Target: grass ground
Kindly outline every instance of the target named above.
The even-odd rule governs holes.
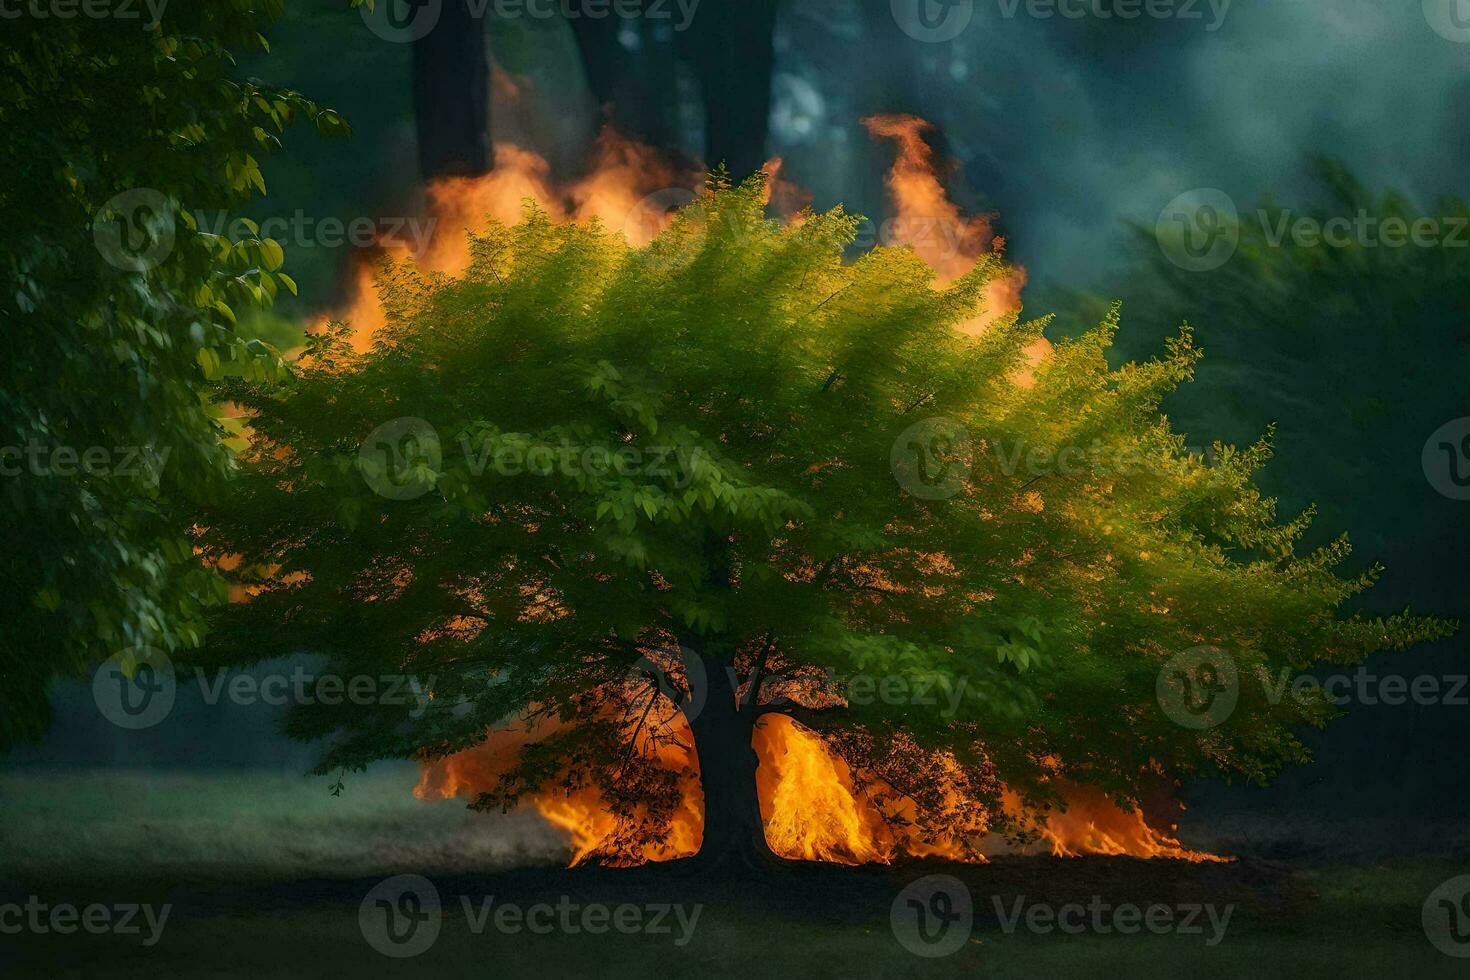
[[[1470,871],[1459,837],[1445,829],[1440,859],[1383,854],[1321,827],[1228,825],[1223,840],[1187,840],[1243,856],[1233,863],[1204,865],[1119,858],[1003,857],[984,867],[921,862],[886,868],[805,867],[757,880],[701,877],[669,865],[627,870],[559,868],[566,845],[532,814],[471,814],[458,802],[427,803],[413,799],[414,767],[386,767],[352,780],[342,798],[330,797],[322,780],[241,770],[222,773],[27,770],[0,774],[0,977],[388,977],[424,974],[449,977],[876,977],[880,976],[1290,978],[1470,976],[1470,960],[1451,959],[1428,942],[1420,912],[1437,884]],[[388,959],[368,943],[359,916],[365,895],[383,879],[407,870],[428,876],[442,904],[442,926],[431,947],[411,959]],[[701,907],[686,943],[672,914],[668,932],[507,931],[474,921],[492,895],[495,907],[569,904]],[[1232,908],[1220,938],[1201,913],[1198,933],[1041,932],[1001,922],[1015,907],[1053,909],[1094,900],[1110,905]],[[973,927],[945,958],[921,959],[901,942],[891,917],[910,883],[938,873],[959,878],[975,907]],[[144,945],[142,936],[7,932],[6,902],[22,905],[33,895],[51,906],[132,903],[172,906],[156,945]],[[1381,842],[1394,836],[1380,828],[1369,835]]]
[[[23,934],[0,937],[5,976],[110,977],[388,977],[418,975],[483,977],[886,977],[911,975],[1009,977],[1289,977],[1466,976],[1466,964],[1434,949],[1420,926],[1424,897],[1454,871],[1438,864],[1298,869],[1258,861],[1208,866],[1120,858],[1007,858],[982,867],[920,863],[885,869],[804,868],[756,881],[700,878],[678,869],[532,869],[432,878],[442,905],[442,926],[430,949],[409,959],[389,959],[371,947],[358,916],[364,897],[380,880],[240,881],[196,879],[11,880],[0,900],[21,902],[32,893],[54,903],[169,902],[174,907],[157,943],[147,948],[139,936]],[[1100,901],[1110,904],[1235,907],[1219,941],[1201,915],[1202,932],[1130,935],[1006,930],[994,909],[1012,909],[1022,895],[1024,907]],[[550,932],[475,930],[475,909],[492,896],[492,907],[547,905],[703,906],[690,932],[671,914],[668,933]],[[939,959],[920,958],[903,946],[890,923],[894,900],[909,882],[937,872],[962,878],[976,905],[973,932],[956,953]]]

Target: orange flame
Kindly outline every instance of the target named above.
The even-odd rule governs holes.
[[[652,149],[606,129],[599,138],[592,168],[588,175],[563,187],[554,182],[548,162],[537,154],[505,142],[494,147],[495,168],[481,176],[444,178],[431,182],[427,190],[431,238],[422,255],[413,256],[422,270],[458,275],[470,264],[468,233],[480,230],[488,219],[509,226],[520,222],[526,200],[532,201],[555,222],[586,222],[595,218],[611,229],[621,230],[632,246],[643,247],[662,230],[666,211],[691,200],[699,175],[680,172]],[[343,308],[318,316],[309,328],[317,332],[336,319],[351,324],[353,345],[361,351],[370,348],[374,334],[387,322],[373,282],[372,261],[362,261],[354,270],[349,299]],[[379,241],[377,250],[401,261],[412,254],[403,241]]]
[[[1050,813],[1041,832],[1056,857],[1074,857],[1084,854],[1127,855],[1146,858],[1165,857],[1201,862],[1221,862],[1229,859],[1184,848],[1179,841],[1150,826],[1140,812],[1123,810],[1111,802],[1101,791],[1083,785],[1067,784],[1063,790],[1068,806],[1066,811]]]
[[[654,150],[607,128],[598,139],[593,164],[588,175],[563,187],[553,179],[549,163],[539,155],[508,143],[496,144],[494,169],[481,176],[438,179],[427,187],[432,236],[423,254],[415,257],[422,269],[453,275],[463,272],[469,262],[467,234],[482,227],[487,218],[508,226],[519,222],[525,201],[531,200],[557,222],[584,222],[596,218],[609,228],[620,230],[632,246],[643,247],[665,227],[667,211],[691,200],[700,175],[681,171]],[[1004,239],[993,234],[992,215],[966,215],[948,197],[924,134],[931,124],[910,115],[878,115],[862,120],[875,137],[896,139],[899,152],[885,181],[898,213],[884,240],[909,246],[935,271],[939,286],[947,286],[971,270],[982,256],[1003,252]],[[371,262],[360,262],[354,271],[348,301],[341,309],[317,317],[310,329],[317,332],[334,319],[352,324],[354,346],[365,351],[386,320],[374,286]],[[976,336],[1000,318],[1019,312],[1026,271],[1013,264],[1007,274],[985,285],[983,312],[959,325],[961,331]],[[811,195],[780,176],[782,160],[778,157],[767,162],[769,204],[790,223],[799,222]],[[402,241],[379,241],[378,249],[401,261],[412,253]],[[1033,367],[1050,350],[1044,341],[1027,352]]]
[[[1012,848],[989,835],[981,835],[967,851],[958,840],[898,839],[866,793],[856,789],[849,767],[828,749],[821,737],[782,715],[768,715],[757,725],[753,745],[758,755],[757,786],[768,846],[783,858],[847,864],[888,863],[900,854],[979,861]],[[1043,843],[1056,858],[1095,854],[1206,861],[1227,860],[1183,847],[1179,841],[1149,825],[1143,814],[1122,809],[1100,792],[1084,785],[1062,784],[1067,810],[1050,811],[1039,829]],[[424,764],[415,795],[422,799],[473,798],[493,787],[514,762],[520,746],[550,733],[556,725],[493,731],[482,745]],[[533,795],[531,802],[544,819],[566,833],[573,866],[601,853],[626,831],[594,787],[545,791]],[[664,861],[696,854],[702,838],[703,808],[697,761],[683,748],[662,741],[655,750],[662,765],[681,774],[681,801],[663,838],[640,841],[635,859],[609,862]],[[670,724],[682,743],[689,744],[687,724],[677,714]],[[1003,796],[1003,807],[1012,814],[1020,812],[1020,798],[1008,790]],[[886,809],[913,818],[912,800]],[[649,749],[645,737],[639,747]]]
[[[899,154],[885,181],[898,213],[891,230],[895,243],[909,245],[935,272],[939,285],[949,285],[970,271],[983,255],[1003,252],[1005,239],[993,235],[992,215],[966,215],[949,199],[923,133],[932,128],[928,121],[909,115],[873,115],[862,120],[873,136],[896,140]],[[960,331],[976,336],[1000,318],[1020,311],[1020,293],[1027,279],[1024,268],[1013,265],[1009,275],[988,282],[984,294],[985,312],[961,324]]]

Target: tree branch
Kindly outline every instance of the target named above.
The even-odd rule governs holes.
[[[741,711],[748,708],[756,703],[759,690],[763,682],[769,656],[774,650],[776,644],[769,628],[762,642],[762,648],[754,665],[750,677],[749,686],[740,704]]]
[[[823,707],[808,707],[783,696],[756,707],[756,719],[768,714],[782,714],[811,728],[821,728],[824,721],[847,710],[847,705],[831,705]]]

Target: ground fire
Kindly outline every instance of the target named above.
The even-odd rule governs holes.
[[[760,761],[757,780],[767,842],[781,857],[849,864],[890,861],[901,855],[984,861],[987,855],[1017,850],[998,835],[982,835],[968,843],[951,839],[897,838],[868,793],[856,788],[849,766],[826,747],[821,737],[783,715],[770,715],[757,725],[754,742]],[[698,851],[702,832],[702,802],[697,761],[687,750],[665,742],[656,749],[659,763],[680,774],[681,801],[666,834],[630,850],[612,847],[619,837],[618,819],[608,810],[596,788],[536,793],[531,801],[542,817],[567,834],[573,866],[588,859],[616,865],[690,857]],[[1183,847],[1177,840],[1150,825],[1141,813],[1122,809],[1097,791],[1080,785],[1065,788],[1067,809],[1048,813],[1032,850],[1060,857],[1099,854],[1215,861],[1221,858]],[[517,726],[492,732],[482,745],[448,757],[425,762],[415,794],[423,799],[478,798],[512,765],[521,746],[545,731]],[[676,714],[669,725],[686,745],[688,728]],[[1014,793],[1003,796],[1008,807],[1018,809]]]

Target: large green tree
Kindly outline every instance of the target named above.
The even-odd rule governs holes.
[[[1381,610],[1408,598],[1462,619],[1470,614],[1470,595],[1463,586],[1463,559],[1470,550],[1470,525],[1463,518],[1464,501],[1444,497],[1453,465],[1437,444],[1429,446],[1436,468],[1423,462],[1427,439],[1442,426],[1470,414],[1470,396],[1463,381],[1470,371],[1470,204],[1459,198],[1419,201],[1404,193],[1368,187],[1341,162],[1311,160],[1301,189],[1257,202],[1237,201],[1238,215],[1228,226],[1236,247],[1215,252],[1213,268],[1181,268],[1177,224],[1167,223],[1162,244],[1154,225],[1136,228],[1136,251],[1101,293],[1044,296],[1063,333],[1082,331],[1122,296],[1129,324],[1112,357],[1138,356],[1155,346],[1188,316],[1208,354],[1194,382],[1171,394],[1163,406],[1181,430],[1242,438],[1275,421],[1278,458],[1260,482],[1288,506],[1318,500],[1322,525],[1350,531],[1359,547],[1389,563],[1392,572],[1369,599]],[[1440,806],[1459,813],[1470,799],[1470,788],[1438,776],[1437,758],[1462,737],[1463,719],[1453,705],[1411,702],[1407,704],[1355,704],[1353,726],[1323,742],[1322,764],[1312,778],[1320,797],[1378,812]],[[1369,665],[1378,672],[1450,676],[1464,673],[1464,652],[1443,644],[1398,665]],[[1294,798],[1288,793],[1261,802],[1274,809]]]
[[[0,666],[6,681],[0,700],[0,748],[41,735],[49,717],[45,690],[52,677],[81,675],[94,660],[135,645],[175,651],[198,645],[204,631],[202,607],[224,594],[222,584],[194,558],[187,532],[191,515],[232,467],[217,414],[202,393],[206,376],[232,370],[261,375],[275,370],[274,351],[239,335],[236,311],[268,304],[280,288],[296,288],[283,272],[280,243],[254,237],[232,243],[195,226],[194,211],[230,211],[265,188],[259,162],[280,147],[279,135],[294,119],[311,119],[325,133],[346,132],[341,119],[294,93],[239,76],[234,56],[268,50],[262,31],[283,12],[281,0],[212,0],[165,5],[156,24],[147,5],[108,5],[105,15],[7,18],[0,70],[0,390],[0,531],[7,553],[0,580],[7,606]]]
[[[946,290],[910,250],[883,248],[844,262],[855,219],[837,210],[786,226],[764,219],[760,179],[730,189],[718,180],[645,250],[597,226],[557,226],[532,209],[517,227],[490,226],[472,241],[473,263],[458,279],[386,267],[380,282],[389,319],[371,353],[354,355],[338,334],[318,340],[284,383],[231,382],[225,394],[251,411],[252,443],[234,499],[207,519],[200,543],[210,556],[245,555],[238,574],[256,595],[224,611],[207,655],[231,664],[303,650],[325,653],[343,675],[409,672],[433,683],[428,711],[409,703],[302,706],[290,724],[299,737],[330,736],[321,769],[354,768],[383,757],[434,758],[481,742],[487,730],[533,714],[559,723],[483,801],[504,804],[526,790],[594,783],[612,799],[666,800],[668,786],[637,765],[628,678],[645,676],[689,718],[705,803],[703,859],[765,859],[751,732],[759,718],[778,711],[822,732],[855,764],[915,800],[920,833],[965,832],[1004,823],[999,794],[1010,786],[1034,809],[1055,804],[1058,778],[1097,786],[1127,803],[1158,775],[1212,770],[1260,780],[1305,756],[1291,726],[1324,723],[1333,712],[1326,700],[1269,699],[1261,685],[1240,684],[1235,712],[1213,728],[1183,728],[1156,701],[1161,666],[1202,643],[1226,650],[1241,673],[1353,661],[1444,632],[1444,625],[1405,614],[1377,621],[1339,611],[1373,576],[1337,577],[1346,542],[1297,555],[1308,515],[1283,522],[1250,481],[1268,446],[1191,456],[1158,412],[1160,398],[1190,376],[1197,354],[1185,332],[1160,359],[1108,369],[1116,315],[1032,365],[1025,356],[1044,324],[1002,318],[977,338],[959,331],[1004,265],[993,257]],[[905,697],[858,697],[840,680],[859,674],[958,695],[946,710]],[[928,774],[941,772],[973,804],[957,817],[951,796],[930,799]],[[656,826],[668,806],[638,811]]]

